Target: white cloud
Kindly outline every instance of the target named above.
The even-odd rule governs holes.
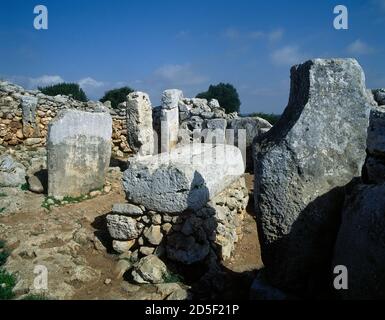
[[[282,29],[279,29],[272,31],[269,33],[268,34],[268,38],[270,42],[275,42],[281,40],[283,36],[284,32],[284,30]]]
[[[273,52],[272,53],[270,57],[273,63],[277,65],[294,65],[299,63],[305,59],[305,55],[304,54],[300,52],[300,48],[297,46],[285,46],[285,47],[278,49]]]
[[[241,36],[239,31],[235,28],[227,28],[223,34],[224,37],[232,40],[239,38]]]
[[[242,32],[239,30],[235,28],[229,28],[224,31],[223,36],[228,39],[233,40],[243,39],[250,40],[257,40],[264,39],[273,42],[280,40],[283,37],[284,31],[283,29],[277,29],[267,32],[268,31],[256,30],[246,32]]]
[[[167,85],[175,85],[179,86],[184,85],[198,85],[203,83],[207,81],[207,77],[200,75],[195,72],[190,64],[186,64],[182,65],[178,64],[170,64],[159,67],[155,72],[151,80],[157,81],[161,81]]]
[[[104,84],[106,83],[99,81],[98,81],[90,77],[85,77],[87,78],[80,79],[78,82],[79,85],[85,90],[89,89],[100,88],[106,85]]]
[[[359,39],[357,39],[347,47],[347,51],[351,54],[356,55],[364,55],[369,54],[374,52],[374,49],[364,42]]]
[[[59,83],[64,82],[64,80],[61,76],[55,75],[45,75],[35,78],[28,78],[28,87],[31,88],[36,88],[42,86],[47,86]]]
[[[250,32],[247,36],[248,36],[248,38],[255,40],[259,39],[265,36],[265,33],[261,31],[254,31]]]

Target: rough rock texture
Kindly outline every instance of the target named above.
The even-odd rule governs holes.
[[[268,132],[255,141],[255,203],[263,260],[268,272],[269,279],[273,285],[283,289],[312,293],[317,288],[329,282],[324,277],[329,268],[331,251],[337,232],[344,195],[343,187],[350,183],[352,179],[361,175],[361,169],[364,164],[369,113],[369,105],[366,93],[364,72],[354,59],[338,59],[328,60],[316,59],[294,67],[291,71],[291,90],[289,104],[279,122]]]
[[[9,155],[0,155],[0,187],[18,187],[26,182],[26,171],[24,166],[16,161]]]
[[[112,121],[111,116],[106,113],[92,113],[73,110],[65,110],[59,114],[55,120],[50,124],[49,128],[47,149],[48,153],[48,195],[57,198],[66,196],[77,197],[88,193],[93,190],[99,189],[103,187],[105,179],[105,175],[109,165],[111,153],[111,143]]]
[[[39,137],[40,135],[39,128],[36,119],[36,111],[38,100],[36,97],[30,96],[22,96],[21,99],[22,112],[23,126],[23,135],[26,137]]]
[[[148,94],[141,92],[132,92],[127,97],[127,137],[130,147],[137,153],[144,155],[151,155],[154,151],[154,144],[152,112],[152,107]]]
[[[110,113],[113,118],[113,143],[112,150],[115,155],[121,157],[126,153],[131,153],[131,149],[127,143],[126,113],[126,102],[122,103],[118,107],[113,109],[108,101],[105,103],[89,101],[85,102],[78,101],[69,96],[60,95],[56,96],[49,96],[44,94],[37,90],[27,90],[14,84],[0,80],[0,146],[25,148],[29,151],[41,147],[45,147],[49,123],[55,118],[58,112],[64,109],[75,109],[80,111],[99,112],[103,110]]]
[[[342,223],[338,235],[336,243],[333,262],[333,266],[342,265],[346,266],[348,271],[348,290],[338,290],[337,295],[344,299],[384,299],[385,295],[385,276],[384,278],[385,267],[385,184],[375,186],[358,186],[347,200],[345,206],[342,217]]]
[[[203,133],[205,143],[218,144],[222,144],[226,143],[226,133],[227,121],[224,119],[209,119],[211,120],[206,120],[204,124],[204,129],[205,129]]]
[[[370,183],[380,183],[385,182],[385,107],[376,106],[371,108],[370,119],[370,124],[368,129],[367,148],[367,152],[368,156],[367,158],[365,167],[366,171],[366,177]]]
[[[139,235],[141,231],[137,224],[136,220],[130,217],[111,214],[106,216],[107,222],[107,227],[110,234],[113,239],[122,240],[129,240],[136,239]]]
[[[377,102],[379,106],[384,105],[385,105],[385,89],[376,89],[372,90],[375,101]]]
[[[244,173],[244,167],[240,150],[234,146],[203,144],[192,144],[174,150],[169,153],[164,153],[154,156],[130,160],[128,168],[124,173],[123,184],[128,200],[134,203],[143,205],[148,209],[168,213],[178,213],[188,209],[199,210],[213,197],[220,192]]]
[[[162,283],[167,274],[167,268],[165,264],[157,256],[153,255],[148,255],[140,260],[138,264],[132,272],[133,280],[138,283],[142,284],[143,283]]]

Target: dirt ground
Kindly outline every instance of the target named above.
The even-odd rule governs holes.
[[[135,288],[127,287],[127,283],[115,277],[113,271],[117,262],[117,255],[113,253],[103,218],[111,211],[112,204],[125,202],[125,197],[120,182],[120,176],[113,172],[108,177],[112,188],[109,193],[81,202],[53,208],[49,211],[39,206],[44,199],[44,195],[36,195],[27,191],[23,191],[25,197],[24,210],[8,216],[0,216],[0,239],[6,240],[12,252],[11,259],[9,266],[12,272],[17,271],[25,278],[32,281],[34,275],[26,266],[44,262],[48,266],[48,270],[56,270],[50,273],[50,285],[54,286],[57,292],[63,291],[61,299],[142,299],[157,298],[157,288],[151,285],[140,286],[140,291]],[[222,264],[226,275],[226,287],[221,298],[230,298],[247,299],[250,286],[257,270],[263,266],[261,261],[256,224],[253,211],[253,200],[251,196],[243,226],[243,236],[237,244],[233,257]],[[246,175],[247,184],[252,195],[253,176]],[[81,271],[75,273],[69,270],[75,267]],[[29,272],[31,276],[25,276]]]

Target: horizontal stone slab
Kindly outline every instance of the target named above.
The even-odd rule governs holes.
[[[134,203],[143,205],[148,209],[166,213],[179,213],[188,209],[197,210],[201,208],[213,197],[219,193],[243,174],[245,170],[241,152],[238,148],[230,145],[217,145],[197,143],[178,148],[168,153],[163,153],[153,156],[134,158],[130,161],[128,167],[123,176],[123,184],[128,200]]]

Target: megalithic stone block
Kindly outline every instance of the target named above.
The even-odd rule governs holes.
[[[64,110],[49,124],[47,148],[48,154],[48,195],[57,198],[68,196],[77,197],[89,193],[89,192],[103,187],[105,180],[105,175],[109,165],[111,153],[112,118],[108,113],[94,113],[71,110]]]
[[[197,143],[174,149],[170,152],[148,157],[143,157],[131,160],[123,176],[123,184],[128,200],[134,203],[143,205],[148,209],[166,213],[180,213],[188,209],[197,210],[203,207],[210,199],[223,190],[243,174],[245,170],[241,153],[238,148],[228,145],[217,145]]]
[[[329,283],[331,256],[340,221],[341,209],[344,199],[344,189],[355,177],[360,177],[366,154],[366,144],[370,105],[365,86],[365,77],[362,69],[355,59],[316,59],[291,68],[291,90],[289,103],[282,117],[274,127],[255,140],[255,186],[254,190],[255,204],[263,260],[271,282],[277,287],[303,294],[312,294]]]

